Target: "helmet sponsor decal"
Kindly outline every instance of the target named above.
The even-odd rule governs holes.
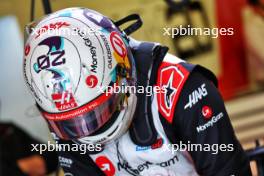
[[[45,25],[38,29],[37,30],[36,32],[33,32],[37,34],[35,37],[35,39],[37,38],[44,33],[50,30],[57,30],[63,27],[70,26],[70,24],[66,22],[64,22],[58,21],[60,22],[51,23],[47,25]]]
[[[86,104],[76,109],[71,110],[66,112],[56,113],[52,113],[44,112],[43,110],[42,114],[46,119],[51,120],[55,120],[53,121],[60,120],[67,120],[73,118],[74,118],[81,115],[86,113],[92,110],[106,101],[112,96],[109,94],[104,93],[94,100],[89,103]]]
[[[61,92],[63,93],[56,93],[52,94],[52,98],[54,102],[57,109],[61,111],[67,110],[70,109],[77,107],[77,104],[73,96],[72,92],[66,91]]]
[[[173,65],[169,63],[163,62],[160,67],[158,72],[158,76],[157,85],[158,86],[166,91],[161,91],[161,92],[157,94],[158,103],[158,107],[159,111],[164,118],[165,118],[171,123],[173,119],[174,112],[175,106],[177,102],[182,88],[189,74],[189,73],[183,66],[179,64]]]
[[[114,50],[120,57],[125,58],[125,57],[127,54],[126,47],[123,41],[117,32],[111,32],[110,37],[110,41],[112,46]]]
[[[130,64],[129,59],[127,53],[126,45],[119,34],[117,33],[119,32],[113,31],[115,32],[111,32],[110,37],[110,41],[111,45],[114,50],[114,54],[113,52],[114,57],[119,65],[120,64],[124,65],[124,67],[130,69]]]
[[[87,75],[86,82],[86,83],[89,88],[93,88],[97,86],[98,82],[98,80],[96,76],[94,75],[89,75],[88,77]]]
[[[35,72],[38,73],[42,70],[48,69],[48,68],[64,64],[66,63],[66,59],[63,57],[65,53],[64,46],[64,39],[60,37],[56,36],[54,37],[50,37],[44,40],[38,44],[38,47],[45,45],[49,47],[48,53],[42,55],[37,58],[37,62],[33,65]]]
[[[25,51],[23,52],[25,52],[25,56],[29,56],[28,55],[30,51],[30,45],[26,45],[25,47]]]
[[[66,68],[58,67],[66,64],[65,51],[65,39],[61,37],[57,36],[53,36],[45,39],[40,42],[35,49],[36,50],[43,47],[43,46],[47,46],[47,50],[41,56],[41,52],[39,57],[37,54],[35,62],[33,62],[33,69],[36,74],[42,81],[43,86],[44,84],[44,89],[42,93],[51,99],[58,111],[63,111],[68,110],[77,107],[77,104],[74,97],[72,88],[73,88],[72,82],[69,74]],[[44,74],[40,74],[43,70]],[[47,94],[48,91],[51,94]]]
[[[109,69],[112,69],[113,65],[112,61],[113,59],[112,58],[112,54],[111,49],[108,42],[106,37],[104,36],[106,35],[100,35],[100,36],[102,39],[106,48],[107,52],[107,65]]]
[[[100,157],[96,158],[95,162],[98,167],[108,176],[114,176],[115,174],[115,168],[111,161],[105,156],[98,156]]]
[[[76,28],[73,30],[76,30],[78,34],[84,41],[86,46],[89,47],[90,55],[91,53],[92,62],[90,66],[90,71],[94,73],[97,73],[98,62],[98,58],[96,49],[97,49],[95,45],[93,43],[91,39],[88,38],[90,37],[85,36],[85,32],[84,34],[80,29]]]
[[[43,39],[33,50],[31,58],[31,68],[30,73],[32,78],[30,84],[27,79],[28,84],[32,86],[34,94],[38,95],[42,97],[38,99],[41,104],[44,97],[47,100],[52,103],[49,107],[55,108],[59,111],[63,111],[67,110],[72,109],[78,106],[74,96],[75,84],[78,82],[73,82],[72,76],[68,65],[73,62],[77,62],[78,60],[75,61],[71,58],[78,59],[72,55],[78,56],[78,51],[72,49],[77,48],[69,40],[59,36],[54,36]],[[71,49],[71,55],[65,53],[65,47]],[[25,54],[27,54],[27,50],[26,48]],[[66,55],[69,60],[67,62]]]

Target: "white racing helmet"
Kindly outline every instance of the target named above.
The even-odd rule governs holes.
[[[136,72],[133,57],[128,45],[125,34],[108,18],[99,13],[89,9],[83,8],[70,8],[55,12],[27,26],[25,30],[26,37],[25,42],[24,65],[24,74],[26,82],[36,101],[38,107],[41,113],[48,123],[52,132],[62,139],[69,140],[73,140],[84,143],[104,143],[117,137],[123,134],[128,128],[132,119],[136,105],[136,95],[131,93],[111,91],[114,86],[125,85],[135,85]]]

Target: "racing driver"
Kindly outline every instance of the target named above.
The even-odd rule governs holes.
[[[202,66],[190,64],[168,53],[168,47],[155,43],[138,41],[128,36],[142,25],[139,15],[134,14],[115,22],[98,12],[85,8],[69,8],[55,12],[32,23],[26,27],[26,33],[24,59],[24,72],[25,80],[36,101],[36,105],[47,122],[57,144],[64,144],[93,145],[97,149],[83,154],[77,151],[58,151],[60,165],[63,169],[66,176],[95,176],[100,175],[115,176],[136,175],[151,176],[194,176],[198,175],[211,176],[250,176],[251,172],[248,159],[235,135],[222,99],[217,88],[217,80],[211,72]],[[131,22],[124,30],[120,27],[127,22]]]

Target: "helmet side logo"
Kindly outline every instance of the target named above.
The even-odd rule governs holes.
[[[115,59],[116,59],[117,63],[122,64],[123,64],[125,68],[130,69],[130,63],[127,55],[127,51],[126,46],[119,34],[115,31],[110,33],[110,41],[111,45],[114,50],[113,54]]]
[[[97,85],[98,81],[97,77],[94,75],[89,75],[86,79],[86,83],[89,88],[93,88]]]
[[[119,36],[117,32],[113,32],[110,35],[110,39],[111,45],[112,45],[114,50],[120,57],[125,58],[126,54],[127,54],[125,45],[120,36]]]

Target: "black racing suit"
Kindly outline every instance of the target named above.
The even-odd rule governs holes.
[[[198,71],[193,70],[189,75],[180,93],[171,123],[160,115],[158,116],[153,115],[153,119],[158,119],[168,139],[171,144],[201,144],[205,148],[210,146],[210,149],[206,149],[195,151],[189,151],[183,156],[189,159],[187,163],[193,165],[195,172],[200,175],[211,176],[226,176],[230,175],[245,176],[250,176],[251,173],[248,159],[235,135],[227,113],[221,96],[217,88],[212,81]],[[60,163],[67,175],[93,176],[100,175],[146,175],[151,169],[150,175],[154,172],[151,166],[159,167],[166,170],[161,173],[155,173],[162,175],[173,175],[174,173],[172,165],[181,165],[181,155],[176,154],[173,158],[161,159],[167,154],[158,153],[156,157],[162,161],[156,161],[153,157],[155,158],[155,152],[164,145],[168,145],[161,136],[163,142],[158,144],[154,144],[147,147],[141,147],[135,144],[133,152],[129,146],[133,143],[124,143],[123,153],[118,150],[118,145],[116,155],[118,160],[111,158],[111,150],[106,149],[96,154],[81,154],[78,152],[60,152]],[[143,157],[140,161],[134,158],[129,160],[138,153],[135,152],[143,152],[138,155]],[[184,168],[183,166],[179,175],[189,173],[195,175],[192,171],[183,172]],[[126,138],[129,138],[129,134],[125,134]],[[60,140],[59,143],[68,143]],[[146,152],[150,156],[149,160]],[[68,159],[71,162],[66,162]],[[136,161],[139,163],[132,163]]]

